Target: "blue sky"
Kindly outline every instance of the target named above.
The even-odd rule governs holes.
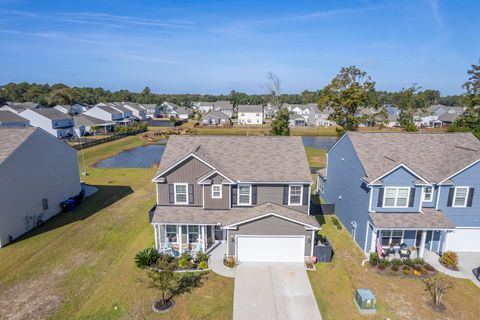
[[[137,91],[148,85],[156,93],[227,93],[232,90],[254,93],[263,93],[267,72],[273,72],[281,78],[283,91],[289,93],[320,89],[332,79],[342,66],[355,65],[368,72],[376,82],[378,90],[398,90],[415,82],[425,89],[438,89],[444,94],[457,94],[462,92],[461,85],[466,79],[466,70],[480,58],[479,24],[477,14],[480,10],[480,1],[437,1],[433,0],[403,1],[213,1],[209,0],[185,1],[115,1],[111,0],[57,1],[0,0],[0,83],[26,81],[52,84],[59,82],[74,86],[100,86],[110,90],[125,89]]]

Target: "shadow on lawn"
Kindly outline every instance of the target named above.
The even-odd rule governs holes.
[[[92,185],[99,190],[98,191],[84,200],[81,204],[72,211],[68,212],[62,212],[54,216],[39,227],[29,232],[14,240],[12,244],[64,226],[77,221],[86,219],[127,196],[133,193],[132,187],[128,186],[96,185]]]

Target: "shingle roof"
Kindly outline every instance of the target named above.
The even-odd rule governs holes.
[[[171,135],[168,141],[158,169],[158,173],[167,169],[173,164],[189,154],[193,153],[222,172],[231,179],[239,181],[266,182],[311,182],[312,178],[301,137],[248,136],[175,136]]]
[[[51,120],[58,120],[69,119],[73,118],[71,116],[60,111],[54,108],[42,108],[40,109],[33,109],[32,111],[41,115]]]
[[[109,106],[102,105],[98,105],[98,104],[94,107],[97,107],[104,111],[105,111],[111,114],[121,114],[121,112]]]
[[[122,113],[126,112],[130,112],[132,111],[125,107],[124,107],[123,103],[121,103],[115,102],[117,103],[113,103],[112,107],[117,109],[121,111]]]
[[[206,114],[203,117],[204,119],[211,118],[230,119],[229,118],[227,115],[220,111],[211,110]]]
[[[454,113],[445,113],[438,116],[438,120],[445,122],[449,122],[452,123],[460,116]]]
[[[439,182],[476,161],[480,158],[480,141],[470,133],[383,133],[347,132],[348,135],[366,172],[366,180],[370,182],[403,163],[425,179],[431,182]]]
[[[179,114],[189,114],[190,112],[188,108],[184,107],[177,107],[177,109],[175,111]]]
[[[177,223],[210,224],[218,224],[224,226],[239,223],[243,221],[263,216],[270,213],[274,213],[286,218],[295,220],[302,223],[318,228],[320,228],[320,225],[315,217],[287,207],[268,202],[254,207],[237,207],[227,210],[205,210],[200,207],[163,206],[157,206],[152,217],[152,223]]]
[[[451,229],[455,227],[452,223],[443,213],[432,208],[423,208],[422,213],[418,212],[414,213],[390,213],[370,212],[369,215],[373,223],[376,228],[413,228],[411,229],[419,228],[430,229],[428,228],[437,229]]]
[[[261,105],[239,105],[238,108],[238,112],[249,113],[262,113],[263,111],[263,106]]]
[[[0,110],[0,123],[17,122],[29,122],[29,120],[24,118],[13,112],[6,110]]]
[[[102,125],[115,124],[115,122],[111,121],[107,121],[90,116],[83,114],[74,117],[75,127],[82,126],[93,126]]]
[[[289,117],[290,120],[294,120],[301,119],[299,120],[304,120],[306,119],[302,116],[294,112],[290,114]]]
[[[31,135],[35,130],[40,129],[32,127],[25,128],[0,128],[0,164]]]

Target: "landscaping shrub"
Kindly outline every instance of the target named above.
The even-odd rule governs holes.
[[[417,265],[424,265],[425,263],[423,258],[416,258],[412,260],[413,263]]]
[[[208,261],[208,254],[207,254],[203,252],[200,252],[196,254],[196,259],[200,262],[204,262]]]
[[[378,254],[376,252],[372,252],[371,254],[370,252],[370,257],[369,262],[372,266],[376,266],[378,264],[379,260]]]
[[[178,259],[178,264],[180,268],[185,268],[189,267],[191,260],[190,262],[191,258],[190,255],[186,252],[184,252],[181,256],[179,260]]]
[[[414,263],[413,264],[412,260],[408,259],[403,259],[402,261],[404,265],[411,267],[413,267]]]
[[[135,257],[135,262],[136,266],[143,269],[155,265],[160,256],[158,252],[155,248],[151,247],[143,250],[137,253]]]
[[[224,265],[230,268],[231,268],[235,267],[236,263],[235,257],[233,256],[229,256],[225,258],[224,259]]]
[[[402,265],[402,261],[399,259],[396,258],[391,260],[391,264],[394,266],[397,266],[398,267]],[[398,271],[398,268],[397,269]]]
[[[198,264],[198,268],[204,270],[204,269],[208,269],[208,263],[206,261],[202,261]]]
[[[410,268],[406,269],[404,267],[403,272],[405,275],[410,275]]]
[[[387,268],[390,264],[390,261],[385,259],[381,260],[380,260],[378,264],[378,268],[382,270],[386,269],[386,266]]]
[[[450,251],[446,251],[440,258],[440,262],[446,267],[452,270],[458,270],[458,257],[456,253]]]
[[[399,265],[392,264],[394,265],[391,266],[391,270],[395,272],[398,272],[399,270]]]
[[[336,227],[339,230],[343,229],[342,228],[341,224],[337,218],[336,217],[332,217],[332,222]]]
[[[174,258],[171,254],[168,253],[166,254],[161,255],[157,262],[157,266],[158,268],[163,270],[164,269],[174,270],[177,269],[178,265],[178,260]]]

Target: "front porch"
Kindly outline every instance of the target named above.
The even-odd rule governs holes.
[[[194,224],[154,224],[155,248],[161,253],[170,253],[175,256],[178,256],[185,252],[195,253],[198,252],[207,252],[213,248],[215,244],[223,242],[226,236],[224,230],[218,225]]]

